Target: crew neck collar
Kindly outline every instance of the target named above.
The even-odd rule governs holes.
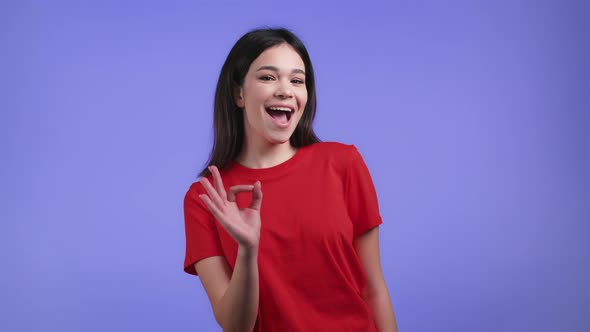
[[[298,163],[299,160],[308,152],[310,145],[306,146],[300,147],[292,157],[283,162],[271,167],[263,168],[250,168],[245,166],[234,160],[230,164],[230,168],[235,172],[241,176],[245,176],[254,180],[267,180],[286,175],[293,171]]]

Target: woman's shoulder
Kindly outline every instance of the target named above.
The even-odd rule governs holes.
[[[184,198],[185,202],[190,201],[198,200],[198,196],[205,193],[204,187],[202,185],[199,181],[194,181],[196,182],[193,182],[189,185],[187,190],[186,190]]]
[[[339,168],[345,169],[355,160],[357,153],[358,155],[357,148],[352,144],[347,144],[339,142],[330,141],[328,142],[322,142],[313,144],[310,148],[311,152],[309,155],[314,164],[325,162],[334,166],[339,164]]]
[[[331,156],[342,157],[348,156],[356,150],[355,146],[351,144],[346,144],[341,142],[331,141],[321,142],[313,144],[311,148],[316,152],[319,153]]]
[[[207,179],[211,184],[214,184],[212,174],[209,173],[203,176],[197,176],[196,180],[193,180],[188,187],[188,188],[185,195],[185,199],[189,198],[193,198],[197,197],[201,194],[205,194],[207,193],[203,185],[200,180],[203,178]],[[220,173],[222,177],[225,175],[226,171],[224,170],[220,170]]]

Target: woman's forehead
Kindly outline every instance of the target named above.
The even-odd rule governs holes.
[[[288,44],[282,44],[267,49],[258,56],[251,65],[250,70],[255,72],[261,70],[266,70],[286,72],[291,72],[293,71],[301,73],[305,73],[305,65],[299,54]]]

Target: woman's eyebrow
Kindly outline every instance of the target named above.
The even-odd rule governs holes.
[[[258,68],[257,72],[263,70],[270,70],[272,71],[279,72],[279,70],[277,67],[273,66],[260,66],[262,67]],[[305,71],[301,69],[294,69],[293,68],[292,73],[299,73],[305,75]]]

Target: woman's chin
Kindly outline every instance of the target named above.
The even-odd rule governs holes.
[[[277,134],[273,135],[267,135],[266,139],[267,139],[268,142],[274,145],[280,145],[289,143],[291,135],[289,134],[288,136],[286,133],[282,133],[278,135]]]

